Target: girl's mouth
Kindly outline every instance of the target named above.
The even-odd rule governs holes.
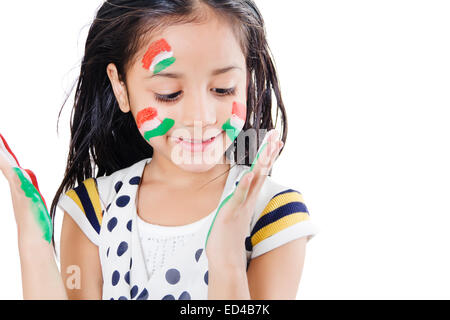
[[[210,146],[221,136],[223,132],[220,133],[220,134],[216,136],[203,141],[184,138],[180,137],[176,138],[173,138],[176,143],[181,145],[183,149],[184,149],[191,152],[203,152]]]

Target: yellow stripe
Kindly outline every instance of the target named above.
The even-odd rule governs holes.
[[[66,192],[67,197],[68,196],[75,202],[84,214],[85,214],[85,211],[83,206],[78,196],[75,191],[75,190],[72,189]]]
[[[303,196],[299,193],[294,191],[279,195],[271,199],[270,201],[263,211],[258,219],[278,208],[285,205],[286,204],[292,202],[300,202],[304,204]]]
[[[95,211],[96,216],[100,226],[101,226],[102,222],[102,212],[101,205],[97,188],[96,184],[93,178],[89,178],[91,179],[88,179],[83,182],[86,188],[93,207]]]
[[[290,214],[273,222],[262,228],[258,231],[251,237],[251,241],[253,246],[282,230],[300,222],[305,221],[310,219],[309,215],[305,212],[299,212]]]

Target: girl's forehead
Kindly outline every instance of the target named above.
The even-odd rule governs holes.
[[[192,63],[206,65],[211,62],[212,65],[223,64],[235,64],[245,62],[245,58],[240,43],[230,23],[222,19],[209,19],[205,22],[201,23],[194,23],[180,24],[169,26],[157,33],[152,35],[145,40],[138,54],[136,63],[141,63],[144,56],[153,53],[151,52],[162,43],[166,44],[164,47],[159,50],[166,50],[170,49],[176,59],[175,65],[182,65]]]

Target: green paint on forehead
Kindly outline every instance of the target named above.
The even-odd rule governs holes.
[[[145,140],[149,141],[151,139],[155,137],[162,136],[163,136],[174,126],[175,122],[175,120],[167,118],[161,123],[162,124],[153,130],[145,132],[144,136]]]
[[[154,74],[157,74],[161,72],[173,64],[176,60],[176,58],[172,57],[167,59],[166,59],[160,62],[156,65],[154,70]]]
[[[44,203],[39,193],[32,183],[25,177],[20,168],[15,167],[13,169],[19,178],[21,182],[21,188],[24,192],[26,196],[31,200],[30,206],[35,219],[43,234],[43,239],[50,243],[52,238],[52,224],[50,216]]]

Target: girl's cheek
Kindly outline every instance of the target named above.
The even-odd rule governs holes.
[[[246,120],[247,109],[246,105],[242,104],[238,102],[233,102],[232,113],[231,118],[226,121],[222,127],[222,128],[227,134],[231,141],[233,143],[244,127]]]
[[[169,130],[174,126],[175,120],[168,118],[161,120],[158,116],[158,112],[156,108],[150,107],[140,111],[137,115],[136,120],[138,128],[145,140],[149,142],[153,138],[166,135]]]

